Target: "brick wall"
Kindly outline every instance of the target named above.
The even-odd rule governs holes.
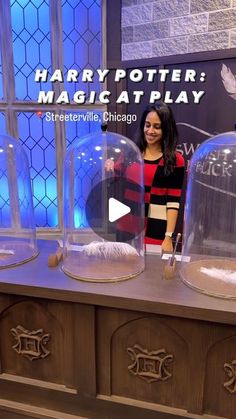
[[[195,52],[235,48],[236,46],[236,0],[122,0],[122,60],[126,60],[146,58],[174,55]]]

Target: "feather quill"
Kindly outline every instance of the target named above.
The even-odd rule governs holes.
[[[221,280],[227,282],[236,284],[236,272],[231,270],[223,269],[218,269],[213,267],[211,268],[200,267],[200,272],[204,273],[204,274],[213,278]]]
[[[89,244],[82,247],[82,251],[88,256],[93,256],[100,257],[105,259],[116,258],[121,258],[121,259],[127,256],[138,256],[138,253],[136,249],[127,243],[119,242],[98,242],[94,241]]]
[[[222,64],[221,75],[223,84],[224,84],[225,89],[231,97],[235,100],[236,100],[236,78],[228,67],[224,64]]]

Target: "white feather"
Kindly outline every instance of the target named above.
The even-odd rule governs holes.
[[[201,267],[199,271],[213,278],[222,280],[223,281],[231,283],[235,283],[236,286],[236,271],[222,269],[212,268],[207,268]]]
[[[126,256],[138,256],[138,253],[135,248],[130,245],[126,243],[120,242],[91,242],[90,244],[83,246],[83,250],[82,251],[88,256],[93,256],[100,257],[106,259],[114,258],[118,258]]]
[[[14,255],[15,251],[14,253],[14,250],[0,249],[0,255],[3,254],[10,255]]]
[[[224,64],[222,64],[222,68],[221,73],[222,81],[226,90],[231,97],[236,100],[236,78],[228,67]]]

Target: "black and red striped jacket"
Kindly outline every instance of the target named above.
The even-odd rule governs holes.
[[[145,196],[145,209],[146,225],[145,242],[148,244],[161,244],[165,237],[167,222],[167,210],[172,209],[179,210],[183,182],[185,169],[184,159],[180,153],[176,152],[176,163],[173,171],[169,176],[164,176],[163,172],[164,166],[163,156],[156,161],[144,160],[144,174]]]
[[[184,160],[181,154],[176,151],[176,160],[173,172],[167,176],[163,175],[164,165],[164,161],[163,157],[153,161],[144,159],[144,175],[145,197],[145,244],[161,244],[165,237],[167,222],[167,210],[172,209],[179,210],[183,182],[185,170],[185,165]],[[137,210],[140,206],[135,204],[140,202],[139,192],[135,190],[135,182],[139,183],[138,174],[140,174],[140,168],[138,163],[133,163],[125,169],[125,177],[128,181],[124,193],[124,202],[132,208],[131,213],[121,219],[118,223],[120,232],[127,235],[136,230],[136,224],[140,224],[140,217]],[[120,160],[115,163],[115,169],[120,175],[122,165]]]

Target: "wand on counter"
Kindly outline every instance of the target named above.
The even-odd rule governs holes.
[[[176,260],[175,256],[177,248],[181,235],[181,233],[178,233],[176,239],[175,245],[171,256],[169,258],[167,263],[164,267],[164,278],[168,280],[173,278],[175,272],[175,268]]]
[[[181,235],[181,233],[178,233],[177,235],[175,244],[174,249],[172,255],[170,259],[170,265],[172,266],[174,264],[176,251],[177,250],[177,246],[179,242]]]

